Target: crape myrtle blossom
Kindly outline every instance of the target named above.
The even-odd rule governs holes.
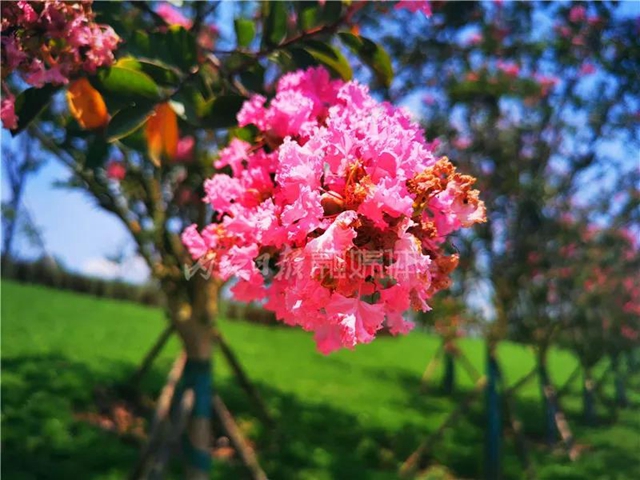
[[[431,17],[432,13],[430,1],[426,0],[401,0],[395,5],[395,9],[406,10],[412,12],[412,13],[421,12],[427,17]]]
[[[92,74],[100,67],[110,65],[114,59],[113,52],[121,40],[110,26],[95,23],[90,1],[78,2],[68,2],[57,0],[48,0],[40,2],[2,2],[1,9],[2,17],[1,32],[2,56],[2,85],[3,94],[9,92],[4,80],[16,71],[26,83],[39,88],[46,84],[61,85],[85,72]],[[15,114],[10,114],[13,109],[13,97],[8,94],[3,96],[2,121],[5,128],[15,128],[16,121]]]
[[[236,138],[220,154],[214,166],[222,171],[205,182],[206,201],[214,209],[214,222],[200,231],[192,224],[181,236],[194,259],[210,268],[219,279],[238,279],[231,292],[241,301],[263,300],[282,322],[313,331],[319,350],[323,353],[372,341],[377,331],[385,325],[395,334],[408,332],[413,326],[402,317],[407,308],[426,311],[432,294],[450,285],[449,273],[457,266],[458,256],[444,254],[445,237],[457,230],[485,220],[485,207],[472,187],[476,179],[458,173],[447,158],[436,158],[421,129],[405,111],[373,99],[363,84],[330,79],[327,71],[320,67],[287,74],[279,82],[273,100],[256,95],[246,101],[238,116],[239,126],[254,125],[260,133],[252,144]]]

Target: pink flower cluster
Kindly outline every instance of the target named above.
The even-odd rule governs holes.
[[[191,30],[193,26],[193,21],[185,16],[180,10],[166,2],[156,2],[157,6],[155,9],[156,13],[162,18],[167,25],[172,26],[180,26],[187,30]],[[204,23],[200,25],[200,29],[197,33],[197,42],[200,47],[206,50],[212,50],[219,35],[219,31],[216,25]]]
[[[426,0],[401,0],[395,5],[395,9],[403,9],[413,13],[422,12],[427,18],[431,17],[432,13],[431,5],[430,1]]]
[[[58,0],[47,0],[40,2],[2,2],[1,8],[2,20],[2,33],[1,37],[2,53],[2,76],[4,97],[2,103],[2,121],[5,128],[15,128],[17,122],[14,111],[14,100],[5,83],[5,79],[14,72],[18,72],[26,83],[38,87],[48,84],[60,85],[68,83],[69,79],[82,72],[95,73],[97,68],[111,64],[114,59],[113,52],[120,40],[111,27],[95,23],[90,1],[78,2],[69,2]]]
[[[450,285],[449,273],[457,266],[457,255],[445,255],[443,244],[450,233],[485,220],[485,208],[472,186],[476,179],[457,173],[447,158],[436,159],[419,126],[404,111],[371,98],[367,88],[354,81],[331,80],[324,68],[314,68],[285,75],[278,83],[276,96],[269,101],[258,94],[246,102],[238,115],[239,126],[254,125],[260,133],[253,145],[235,138],[221,153],[214,166],[223,170],[205,182],[206,201],[215,211],[214,222],[199,232],[195,224],[186,229],[182,237],[193,258],[212,267],[214,275],[224,280],[234,277],[238,280],[232,291],[240,301],[266,300],[265,307],[275,312],[280,321],[314,331],[318,349],[325,354],[342,347],[371,342],[385,324],[393,334],[408,332],[413,326],[402,317],[409,307],[426,312],[431,295]]]

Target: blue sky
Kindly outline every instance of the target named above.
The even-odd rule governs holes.
[[[148,270],[141,259],[132,254],[134,246],[127,231],[114,216],[101,210],[91,201],[90,197],[79,190],[71,190],[53,186],[55,182],[66,179],[69,173],[56,159],[52,159],[28,181],[23,199],[23,207],[28,209],[35,223],[42,232],[48,253],[61,261],[67,268],[88,274],[109,277],[119,276],[131,281],[140,282],[147,278]],[[18,235],[14,243],[14,252],[24,258],[33,258],[39,255],[39,251],[29,246],[23,235]],[[124,265],[120,267],[107,260],[107,257],[123,250],[130,254]],[[640,15],[640,3],[628,2],[623,7],[624,14],[632,16]],[[2,183],[2,200],[6,200],[8,196],[6,180],[3,174]],[[2,131],[2,144],[13,142],[9,133]],[[232,22],[221,21],[223,37]],[[230,7],[223,15],[231,17],[232,12]]]

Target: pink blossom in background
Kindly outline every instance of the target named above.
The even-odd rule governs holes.
[[[476,32],[469,36],[466,43],[469,45],[474,46],[479,44],[483,41],[483,37],[481,33]]]
[[[517,77],[520,72],[520,67],[516,64],[512,62],[505,62],[501,60],[497,62],[497,68],[507,76],[513,78]]]
[[[600,16],[596,15],[592,16],[589,16],[587,20],[588,24],[593,27],[596,27],[600,25],[603,21],[603,20]]]
[[[555,28],[559,35],[564,38],[568,38],[572,35],[572,31],[571,28],[565,25],[559,25],[555,27]]]
[[[197,42],[200,47],[206,50],[212,50],[218,37],[220,33],[218,27],[212,24],[202,25],[200,30],[198,33]]]
[[[592,64],[587,62],[582,64],[580,70],[580,74],[583,76],[590,75],[596,72],[596,67]]]
[[[0,115],[2,123],[4,128],[9,129],[13,129],[17,128],[18,123],[18,119],[15,113],[15,98],[11,93],[7,93],[2,96],[1,105]]]
[[[435,104],[436,102],[436,100],[434,96],[430,94],[425,94],[422,99],[422,102],[426,105],[431,106]]]
[[[280,321],[314,332],[318,349],[323,353],[372,341],[385,324],[393,334],[408,332],[413,326],[401,316],[406,309],[428,310],[430,296],[450,285],[449,275],[456,266],[458,257],[444,253],[443,244],[448,234],[484,220],[486,209],[473,188],[474,178],[459,174],[446,158],[437,159],[418,125],[402,110],[372,98],[367,88],[356,82],[333,81],[323,67],[289,73],[278,81],[275,97],[268,103],[258,94],[246,101],[237,118],[241,125],[255,125],[264,140],[254,146],[236,138],[220,153],[215,168],[230,168],[232,175],[219,172],[205,182],[206,201],[215,211],[214,222],[199,233],[194,225],[184,232],[183,241],[195,260],[213,265],[213,274],[223,280],[237,278],[232,294],[241,301],[266,300],[265,307],[274,311]]]
[[[467,81],[473,82],[477,82],[479,80],[479,76],[478,73],[474,72],[468,72],[465,77]]]
[[[627,339],[629,340],[636,341],[640,336],[638,331],[624,324],[621,328],[621,335]]]
[[[569,20],[574,23],[578,23],[584,21],[586,18],[586,10],[584,6],[580,5],[579,6],[575,6],[570,9],[569,16]]]
[[[581,35],[575,35],[577,36],[573,37],[571,41],[572,45],[577,46],[584,46],[585,44],[585,40],[583,36]]]
[[[126,167],[123,162],[114,160],[112,160],[107,164],[106,169],[106,175],[109,179],[117,181],[121,181],[125,178],[126,174]]]
[[[155,11],[168,25],[176,25],[181,26],[188,30],[193,26],[192,21],[183,15],[181,11],[166,2],[160,2]]]
[[[472,140],[468,137],[457,137],[453,140],[452,144],[455,148],[461,150],[465,150],[469,148],[472,144]]]
[[[121,40],[110,26],[95,23],[90,1],[84,2],[66,2],[59,0],[47,0],[43,2],[5,2],[1,3],[2,21],[2,67],[3,91],[6,91],[5,79],[15,71],[27,84],[37,87],[41,87],[47,84],[60,85],[68,83],[70,79],[78,76],[85,72],[94,74],[99,67],[111,65],[114,60],[113,52]],[[10,120],[13,107],[9,105],[11,96],[3,100],[3,126],[14,124]]]
[[[175,158],[175,162],[189,162],[193,160],[194,154],[195,144],[195,140],[193,136],[185,136],[178,140]]]
[[[551,76],[540,75],[536,75],[535,78],[539,84],[541,88],[541,95],[544,96],[548,95],[553,88],[559,83],[559,79],[557,77]]]
[[[4,57],[3,68],[11,71],[18,67],[23,62],[27,59],[27,55],[22,50],[16,37],[14,36],[3,36],[1,40],[2,52]]]
[[[432,13],[430,1],[422,0],[400,0],[395,4],[395,9],[403,9],[412,12],[412,13],[421,12],[428,18],[431,17]]]

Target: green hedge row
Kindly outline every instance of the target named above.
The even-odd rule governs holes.
[[[3,259],[2,277],[20,282],[44,285],[54,288],[89,294],[99,297],[130,301],[152,306],[160,306],[164,304],[164,299],[160,290],[154,284],[142,285],[136,285],[124,282],[90,277],[67,271],[48,258],[32,262],[20,261]]]

